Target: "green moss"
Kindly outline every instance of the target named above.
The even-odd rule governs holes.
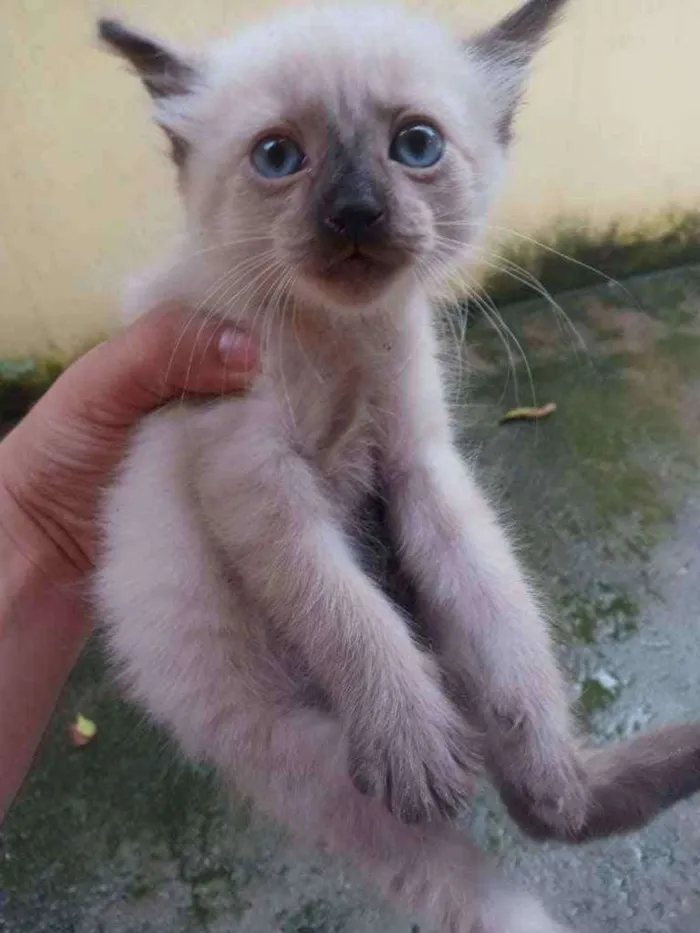
[[[696,477],[700,459],[698,412],[700,408],[700,266],[627,280],[622,290],[605,286],[556,296],[569,323],[559,329],[559,319],[542,300],[530,301],[502,309],[502,320],[512,333],[511,360],[489,321],[479,317],[470,329],[467,358],[475,361],[464,402],[472,414],[465,444],[471,454],[477,447],[482,477],[491,477],[515,524],[524,557],[552,609],[554,633],[562,647],[562,658],[576,680],[583,678],[582,713],[589,721],[593,713],[614,702],[615,692],[580,670],[609,644],[631,638],[643,623],[640,605],[655,597],[652,559],[656,547],[664,540]],[[501,413],[517,404],[543,404],[556,401],[557,413],[542,422],[499,426]],[[569,324],[581,339],[574,345]],[[527,361],[526,366],[514,341],[518,342]]]
[[[616,221],[604,230],[589,230],[571,221],[562,221],[534,237],[541,245],[520,237],[507,239],[502,249],[494,250],[495,255],[535,276],[549,291],[561,291],[598,284],[606,277],[624,279],[638,274],[700,262],[700,213],[692,212],[680,215],[668,214],[632,228]],[[505,272],[487,273],[483,283],[492,297],[499,305],[532,297],[533,289]],[[511,271],[520,274],[518,270],[510,266]]]
[[[566,591],[556,601],[562,623],[565,627],[570,640],[586,645],[599,645],[606,641],[620,642],[630,637],[638,630],[640,621],[640,608],[638,602],[628,593],[609,584],[600,583],[589,591]]]
[[[66,716],[54,743],[47,748],[42,769],[33,775],[24,791],[24,799],[9,822],[4,842],[9,851],[21,851],[23,839],[32,839],[31,853],[23,858],[12,858],[5,867],[6,884],[18,898],[31,891],[34,882],[32,861],[36,861],[36,869],[50,861],[55,864],[50,886],[70,887],[77,879],[96,878],[105,863],[120,863],[125,839],[149,849],[164,847],[169,856],[177,855],[187,823],[202,824],[213,804],[208,780],[190,773],[162,748],[162,739],[144,727],[132,713],[101,701],[88,711],[99,727],[99,735],[93,744],[79,751],[69,749],[65,736]],[[149,886],[143,879],[136,886]],[[50,820],[46,815],[50,800]]]
[[[344,933],[349,929],[348,922],[350,918],[345,911],[323,899],[314,899],[307,902],[291,913],[281,912],[277,918],[280,924],[280,933]]]
[[[244,886],[235,876],[235,872],[220,868],[202,872],[199,876],[192,880],[191,889],[192,898],[191,913],[198,923],[204,927],[218,916],[225,913],[227,920],[239,919],[252,907],[252,900],[244,895]]]
[[[662,405],[641,407],[630,405],[625,366],[612,356],[579,363],[568,357],[543,359],[535,355],[530,358],[530,369],[538,404],[554,400],[559,408],[554,418],[540,424],[497,428],[498,413],[516,402],[512,388],[513,378],[505,398],[501,401],[505,370],[480,382],[474,392],[478,402],[490,401],[491,418],[481,432],[494,438],[494,458],[508,458],[508,448],[519,447],[516,482],[526,485],[527,495],[519,488],[512,500],[519,516],[536,537],[542,537],[547,521],[555,522],[558,533],[563,528],[580,537],[599,537],[616,529],[621,548],[627,544],[619,533],[620,521],[627,520],[626,537],[635,549],[648,551],[674,512],[649,454],[659,444],[672,451],[681,444],[681,430]],[[543,563],[548,559],[546,550],[540,554]]]
[[[606,525],[621,517],[632,514],[647,527],[669,517],[652,470],[634,454],[634,443],[642,440],[648,444],[666,443],[677,438],[678,434],[662,413],[650,409],[640,412],[630,411],[621,369],[614,360],[607,359],[596,366],[595,385],[578,377],[571,363],[556,365],[552,363],[536,367],[533,373],[543,397],[559,399],[561,416],[565,419],[565,439],[579,479],[592,491],[598,515]]]
[[[63,371],[64,364],[56,359],[39,360],[0,361],[0,425],[12,423],[22,417]]]
[[[41,358],[0,359],[0,427],[18,421],[74,360],[108,337],[107,333],[85,342],[78,352],[71,355],[62,355],[58,352]]]
[[[620,693],[620,686],[614,680],[596,675],[592,675],[583,679],[578,702],[578,712],[586,720],[608,708],[616,701]]]
[[[700,333],[695,333],[684,331],[676,331],[665,336],[657,342],[657,348],[660,353],[666,355],[670,361],[680,369],[684,377],[691,379],[700,377]]]
[[[0,885],[8,896],[7,923],[19,931],[76,929],[91,900],[103,898],[107,886],[127,917],[144,918],[138,929],[152,929],[149,919],[162,901],[177,920],[171,928],[179,933],[201,931],[223,916],[232,922],[249,911],[257,887],[271,877],[279,836],[259,819],[253,827],[251,809],[245,801],[224,799],[220,785],[207,770],[190,768],[166,745],[162,734],[145,725],[141,717],[115,696],[96,645],[91,646],[73,676],[42,757],[41,766],[32,773],[0,836]],[[79,751],[69,747],[65,729],[78,710],[90,715],[98,726],[97,740]],[[42,926],[47,903],[52,905],[54,925]]]

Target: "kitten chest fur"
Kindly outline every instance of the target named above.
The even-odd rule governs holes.
[[[441,442],[449,437],[430,301],[417,290],[397,288],[379,305],[350,318],[290,303],[251,312],[244,306],[227,308],[227,318],[254,335],[261,346],[261,375],[246,398],[224,399],[202,408],[182,420],[183,441],[193,454],[196,474],[208,475],[213,451],[220,450],[222,494],[225,486],[225,460],[234,454],[235,437],[240,436],[249,450],[252,438],[258,438],[261,459],[283,446],[302,456],[323,480],[329,499],[337,510],[334,517],[353,532],[355,515],[370,495],[379,494],[383,483],[410,466],[417,440],[416,431],[432,434]],[[199,296],[212,290],[217,270],[205,269],[191,259],[154,277],[134,294],[140,305],[164,298],[194,302],[193,286]]]

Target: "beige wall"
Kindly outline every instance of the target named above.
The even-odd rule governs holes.
[[[0,26],[0,358],[51,349],[70,351],[104,331],[114,319],[114,301],[123,275],[157,252],[177,218],[171,173],[158,132],[149,126],[146,100],[135,81],[111,58],[95,48],[92,38],[93,19],[103,5],[87,0],[2,0]],[[541,230],[563,216],[596,225],[621,217],[633,222],[670,207],[700,209],[700,99],[698,76],[700,0],[574,0],[568,20],[539,61],[528,109],[523,113],[513,169],[498,221],[523,231]],[[249,8],[273,7],[272,0],[118,0],[110,5],[137,23],[181,40],[214,35],[240,22]],[[464,0],[449,12],[461,21],[489,22],[514,4],[508,0]]]

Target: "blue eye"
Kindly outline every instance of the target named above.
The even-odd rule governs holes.
[[[281,179],[296,173],[302,168],[305,158],[303,153],[297,144],[292,140],[286,137],[271,137],[262,140],[254,149],[251,155],[252,163],[261,176],[270,179]]]
[[[406,126],[398,132],[392,141],[389,154],[391,159],[410,168],[423,169],[434,166],[442,157],[444,149],[444,141],[439,132],[432,127],[424,124],[417,123]]]

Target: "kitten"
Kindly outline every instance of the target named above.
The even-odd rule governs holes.
[[[248,396],[162,410],[144,422],[107,501],[97,595],[113,652],[133,697],[196,759],[205,760],[296,833],[353,859],[384,894],[423,914],[438,933],[553,933],[559,928],[530,896],[505,889],[485,858],[448,819],[471,800],[475,778],[485,766],[518,823],[534,836],[574,841],[634,829],[700,787],[700,727],[680,725],[611,749],[585,752],[574,738],[562,680],[553,656],[545,619],[495,516],[455,449],[441,382],[430,310],[430,293],[468,258],[497,189],[527,68],[565,0],[531,0],[492,30],[459,44],[433,24],[394,9],[359,7],[289,13],[201,56],[181,55],[113,20],[100,22],[101,37],[136,68],[155,102],[156,119],[170,138],[186,212],[186,232],[174,258],[145,281],[138,306],[169,297],[229,318],[255,334],[262,347],[263,373]],[[401,577],[409,582],[427,646],[419,644],[412,623],[363,561],[368,503],[380,503]]]

